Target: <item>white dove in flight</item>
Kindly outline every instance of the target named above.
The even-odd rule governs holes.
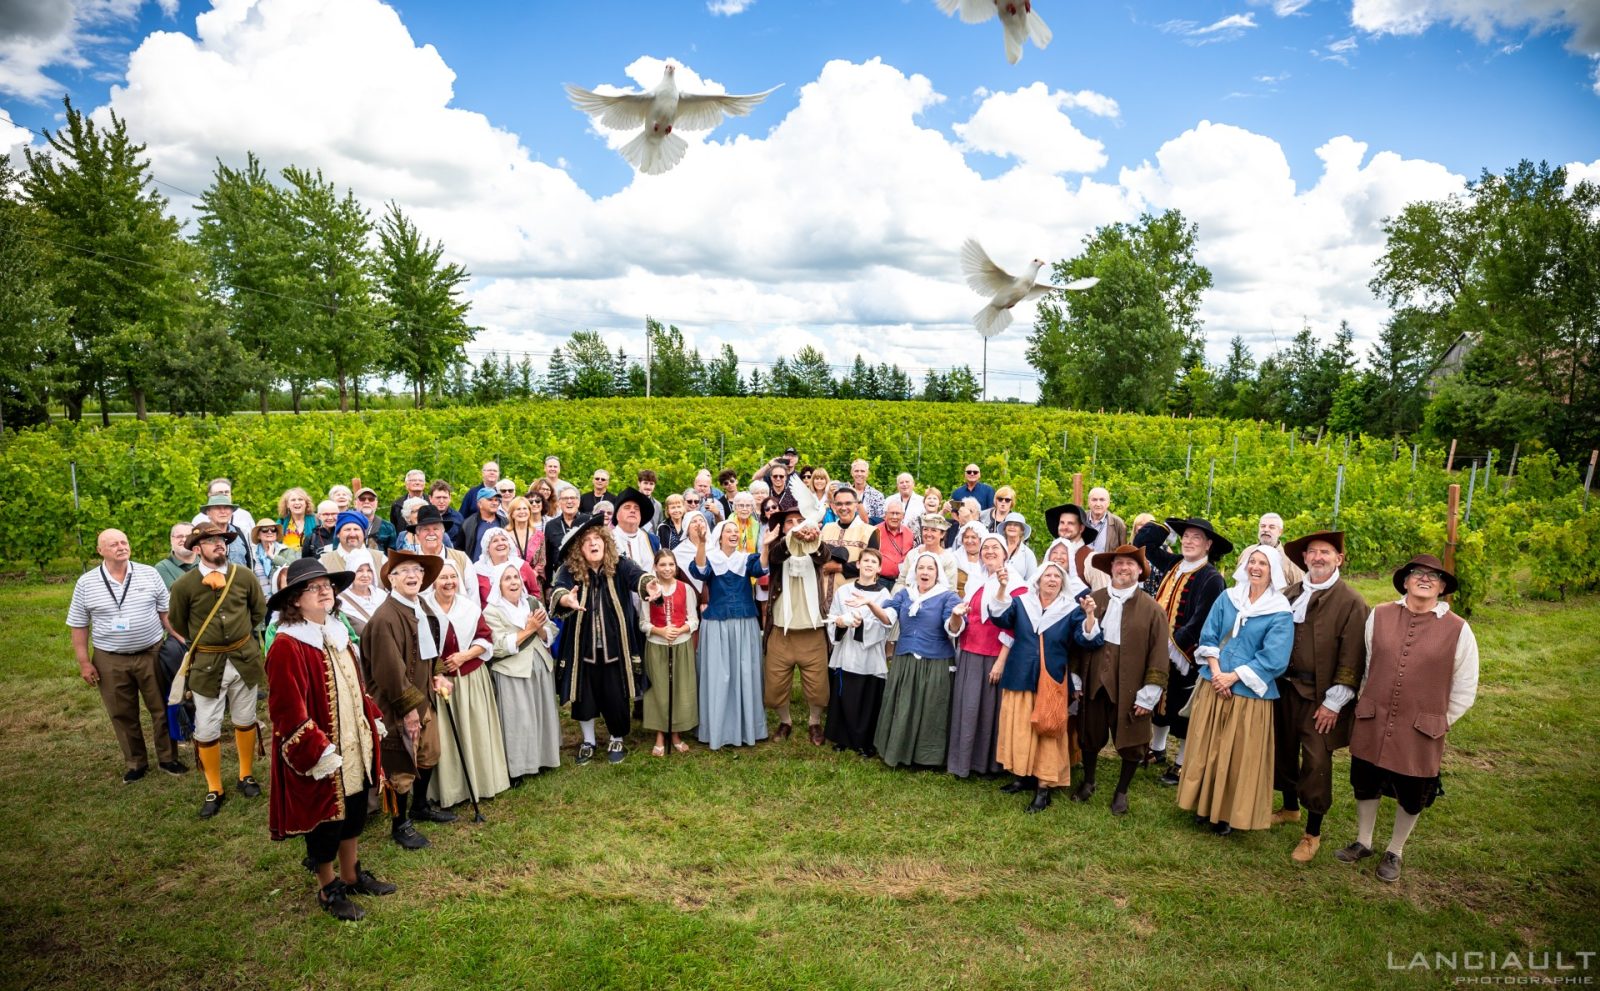
[[[1084,278],[1062,285],[1036,282],[1036,276],[1046,262],[1036,258],[1032,260],[1023,276],[1014,277],[996,265],[976,240],[968,238],[961,248],[961,266],[968,285],[977,293],[993,297],[990,302],[973,316],[974,326],[985,340],[998,334],[1012,323],[1011,309],[1020,302],[1037,298],[1056,290],[1080,291],[1091,288],[1100,281],[1097,277]]]
[[[663,79],[652,92],[603,95],[569,84],[565,88],[571,102],[580,110],[598,119],[598,123],[613,130],[628,130],[643,126],[643,131],[620,149],[621,155],[641,172],[651,175],[664,173],[679,163],[688,145],[674,130],[708,130],[722,121],[725,116],[742,116],[748,114],[779,86],[760,93],[745,95],[688,94],[680,92],[675,81],[675,64],[665,64]]]
[[[1031,38],[1038,49],[1046,48],[1052,39],[1052,33],[1038,13],[1033,8],[1032,0],[935,0],[940,9],[948,15],[954,13],[959,9],[961,20],[967,23],[983,23],[998,13],[1003,29],[1007,61],[1014,65],[1022,58],[1025,39]]]

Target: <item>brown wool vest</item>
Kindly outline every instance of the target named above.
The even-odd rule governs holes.
[[[1366,685],[1356,703],[1356,720],[1350,743],[1351,754],[1390,771],[1414,777],[1433,777],[1439,773],[1447,728],[1447,713],[1457,644],[1465,622],[1451,611],[1439,617],[1431,613],[1415,614],[1400,603],[1388,603],[1373,609],[1373,633]]]

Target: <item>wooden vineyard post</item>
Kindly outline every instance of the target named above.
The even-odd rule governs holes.
[[[1508,492],[1513,477],[1515,473],[1517,461],[1520,451],[1520,442],[1515,442],[1507,473],[1503,481],[1502,492]]]
[[[1072,500],[1074,504],[1081,506],[1083,502],[1083,473],[1077,472],[1072,475]]]
[[[1445,570],[1454,575],[1457,540],[1457,520],[1460,501],[1460,484],[1451,484],[1448,489],[1447,512],[1447,523],[1446,544],[1444,550],[1444,560]]]
[[[1445,467],[1445,471],[1449,472],[1453,470],[1453,463],[1456,451],[1457,442],[1454,438],[1451,443]]]

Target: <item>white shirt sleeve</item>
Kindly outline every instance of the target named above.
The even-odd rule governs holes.
[[[1342,709],[1356,694],[1354,689],[1346,685],[1331,685],[1323,698],[1322,706],[1335,713],[1339,713]]]
[[[1242,665],[1232,670],[1234,674],[1250,688],[1252,692],[1258,696],[1263,696],[1267,688],[1265,681],[1247,665]]]
[[[1446,722],[1451,725],[1474,704],[1479,676],[1479,655],[1476,640],[1470,626],[1463,623],[1455,654],[1452,680]]]
[[[1135,705],[1141,708],[1153,710],[1159,701],[1163,691],[1162,687],[1154,684],[1146,684],[1135,695]]]

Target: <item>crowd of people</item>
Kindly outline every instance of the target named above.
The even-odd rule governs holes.
[[[796,674],[809,744],[963,778],[1002,777],[1030,814],[1048,810],[1060,789],[1075,803],[1093,801],[1107,744],[1117,760],[1108,812],[1126,816],[1134,775],[1150,766],[1198,825],[1220,835],[1304,821],[1292,860],[1313,861],[1334,799],[1333,753],[1348,746],[1357,835],[1333,856],[1351,865],[1372,856],[1380,797],[1398,802],[1391,838],[1374,874],[1394,882],[1415,820],[1437,795],[1445,734],[1475,700],[1478,658],[1472,630],[1447,604],[1457,582],[1437,558],[1419,554],[1392,575],[1398,599],[1373,608],[1343,579],[1344,533],[1318,530],[1284,542],[1280,517],[1267,513],[1227,581],[1217,566],[1235,546],[1202,517],[1122,520],[1105,489],[1045,511],[1039,541],[1008,486],[990,487],[974,463],[947,495],[903,472],[886,495],[859,459],[839,481],[788,449],[741,486],[737,472],[701,470],[685,492],[658,493],[654,471],[618,492],[602,468],[580,492],[552,456],[532,483],[519,486],[490,461],[456,504],[454,486],[412,470],[385,514],[374,488],[334,485],[321,502],[293,487],[259,520],[238,505],[228,478],[214,479],[197,516],[171,526],[171,554],[153,566],[131,562],[127,536],[111,529],[98,536],[99,565],[77,580],[67,618],[82,679],[99,689],[132,784],[150,768],[139,710],[148,709],[159,770],[185,775],[176,741],[191,737],[206,789],[198,815],[213,818],[230,795],[259,798],[254,759],[269,756],[269,831],[275,841],[301,835],[321,907],[341,920],[363,916],[357,898],[396,890],[362,867],[357,843],[370,814],[388,815],[392,841],[410,851],[430,845],[418,823],[440,823],[562,762],[562,708],[578,726],[574,765],[625,761],[636,723],[653,758],[689,751],[691,738],[714,751],[794,736]],[[224,785],[220,742],[226,715],[239,761],[232,788]],[[257,730],[264,696],[271,739]]]

